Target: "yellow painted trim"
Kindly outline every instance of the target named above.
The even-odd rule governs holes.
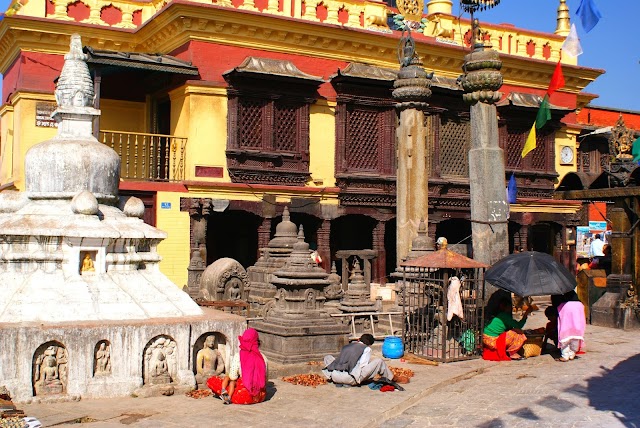
[[[567,205],[555,202],[552,205],[535,202],[526,202],[524,203],[510,204],[510,212],[515,213],[542,213],[565,214],[574,214],[580,211],[582,204],[577,205],[575,204]]]
[[[20,91],[13,93],[10,99],[10,103],[13,104],[25,100],[34,101],[55,101],[55,96],[53,93],[37,92],[33,92]]]

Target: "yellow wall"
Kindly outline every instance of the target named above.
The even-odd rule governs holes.
[[[189,213],[180,211],[180,197],[187,197],[186,193],[162,192],[158,192],[157,195],[156,227],[168,233],[168,238],[160,243],[158,247],[158,253],[162,256],[163,260],[160,264],[160,270],[164,274],[180,288],[187,284],[187,268],[189,263],[190,241],[190,222]],[[167,202],[171,203],[171,209],[161,209],[160,207],[162,202]]]
[[[170,93],[172,122],[171,128],[174,135],[188,138],[186,153],[186,160],[185,179],[190,180],[221,182],[230,182],[226,164],[227,126],[227,97],[225,88],[218,88],[191,86],[186,86]],[[224,172],[223,178],[217,178],[195,177],[195,166],[221,167]]]
[[[330,187],[335,186],[335,103],[328,103],[320,99],[316,104],[312,105],[310,109],[310,164],[309,168],[312,180],[311,184],[322,187]]]
[[[148,116],[146,108],[146,103],[142,102],[135,102],[105,99],[100,99],[100,106],[101,113],[100,122],[100,130],[113,130],[145,133],[149,131]]]
[[[556,131],[555,140],[555,167],[558,174],[558,181],[556,187],[562,179],[567,173],[577,171],[577,163],[576,138],[580,131],[566,128],[563,128]],[[572,164],[561,164],[561,150],[563,146],[568,146],[572,147],[574,154]]]
[[[35,117],[36,103],[42,101],[50,102],[54,100],[54,95],[25,93],[18,93],[10,100],[13,107],[13,114],[8,108],[3,111],[2,121],[3,145],[7,136],[6,141],[8,149],[7,158],[2,154],[2,171],[0,175],[0,180],[3,184],[13,181],[15,186],[19,190],[25,190],[24,175],[24,162],[27,151],[36,144],[54,137],[57,132],[57,128],[41,127],[35,127]],[[12,151],[13,159],[8,151]]]
[[[14,178],[14,165],[17,161],[14,155],[14,135],[13,124],[14,110],[12,106],[5,105],[3,109],[0,112],[0,186],[13,182]]]

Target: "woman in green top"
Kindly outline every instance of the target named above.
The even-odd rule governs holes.
[[[497,351],[497,345],[498,339],[501,335],[505,334],[505,341],[506,351],[511,359],[519,359],[523,358],[517,354],[526,340],[526,337],[522,330],[531,311],[531,307],[528,308],[520,321],[515,321],[512,316],[512,303],[510,298],[506,297],[499,300],[499,311],[484,329],[483,333],[483,342],[484,346],[493,351]]]

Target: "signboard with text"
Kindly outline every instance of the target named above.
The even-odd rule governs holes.
[[[36,104],[35,125],[38,127],[50,127],[54,128],[58,126],[56,122],[52,117],[51,119],[51,114],[55,111],[57,107],[56,103],[52,102],[37,102]]]

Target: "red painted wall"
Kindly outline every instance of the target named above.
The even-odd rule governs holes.
[[[3,76],[2,101],[5,104],[11,94],[19,90],[24,91],[36,91],[53,93],[55,88],[54,79],[58,77],[61,71],[64,61],[64,57],[60,55],[29,52],[21,52],[19,56]]]
[[[631,129],[640,130],[640,112],[634,113],[630,113],[600,109],[596,107],[585,107],[577,114],[577,122],[580,124],[605,127],[606,126],[614,126],[621,114],[625,123],[626,127]]]
[[[184,60],[192,62],[199,69],[202,79],[216,84],[227,85],[221,74],[241,64],[246,57],[251,56],[291,61],[302,71],[311,75],[321,77],[326,80],[339,69],[345,68],[348,62],[315,58],[306,56],[271,52],[259,50],[214,44],[198,41],[193,41],[171,53]],[[331,100],[335,100],[336,94],[331,84],[327,82],[320,86],[319,92],[321,96]]]

